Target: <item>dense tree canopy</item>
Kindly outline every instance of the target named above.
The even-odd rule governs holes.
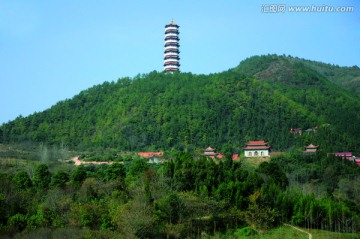
[[[22,169],[15,173],[9,173],[1,167],[0,182],[0,234],[9,236],[37,234],[36,238],[48,238],[52,235],[62,238],[69,234],[75,234],[80,238],[90,235],[95,238],[198,238],[205,234],[212,235],[226,233],[231,239],[233,229],[248,226],[254,231],[261,233],[284,223],[291,223],[301,227],[322,229],[340,232],[360,232],[360,213],[358,187],[360,167],[356,167],[353,163],[336,158],[329,158],[320,154],[308,156],[296,153],[280,155],[260,164],[257,168],[246,168],[242,162],[237,162],[227,159],[215,161],[205,157],[194,157],[188,153],[180,152],[167,162],[159,165],[149,164],[142,159],[134,158],[125,165],[116,163],[109,165],[78,167],[74,170],[56,170],[53,174],[44,163],[37,166],[32,179]],[[50,188],[43,185],[51,179]],[[43,232],[42,228],[47,228],[48,232]]]
[[[91,147],[111,147],[123,150],[166,149],[190,150],[211,145],[221,150],[239,150],[247,140],[261,139],[267,140],[274,150],[286,150],[295,145],[302,147],[309,142],[308,138],[297,140],[289,133],[290,127],[310,128],[317,126],[330,125],[332,132],[325,132],[326,137],[314,139],[317,144],[323,143],[325,147],[332,146],[331,150],[358,150],[358,140],[360,129],[360,99],[330,82],[323,73],[309,66],[310,62],[305,62],[289,57],[270,56],[252,57],[241,63],[237,68],[217,74],[203,75],[194,75],[190,73],[178,73],[170,74],[153,72],[130,79],[125,77],[115,82],[106,82],[81,92],[71,99],[62,101],[45,111],[25,117],[20,117],[0,127],[0,143],[32,141],[80,148]],[[331,141],[327,145],[324,140]]]

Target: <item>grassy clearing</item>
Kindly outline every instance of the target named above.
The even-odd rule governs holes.
[[[299,231],[288,226],[283,226],[278,228],[270,230],[269,232],[263,235],[259,235],[246,237],[244,238],[251,239],[307,239],[310,237],[305,233],[303,233]],[[303,228],[299,228],[301,229],[308,232],[312,234],[312,238],[315,239],[360,239],[360,234],[352,233],[340,233],[321,230],[314,229],[310,229],[308,230]]]
[[[245,158],[245,157],[241,159],[242,164],[246,169],[253,170],[257,168],[262,162],[268,162],[270,161],[270,157],[269,157],[247,158]]]
[[[51,172],[55,172],[58,170],[71,171],[73,167],[73,163],[65,163],[65,160],[70,158],[73,152],[65,150],[61,151],[52,147],[46,148],[36,145],[25,145],[25,146],[13,144],[13,145],[0,144],[0,169],[5,173],[11,173],[13,174],[19,171],[24,170],[28,172],[30,176],[38,165],[42,163],[47,164]]]
[[[286,226],[283,226],[278,228],[270,230],[265,234],[252,236],[247,237],[245,238],[254,239],[299,239],[308,239],[308,235],[304,233],[290,227]]]
[[[341,233],[325,231],[324,230],[310,229],[311,230],[307,230],[313,235],[313,239],[360,239],[360,234],[358,233]]]
[[[244,239],[301,239],[307,239],[309,238],[308,234],[304,233],[293,228],[289,226],[282,226],[275,229],[270,230],[264,234],[253,235],[251,236],[246,236],[240,235],[235,232],[230,235],[229,234],[225,235],[220,235],[218,234],[209,238],[216,239]],[[352,233],[340,233],[321,230],[313,229],[309,229],[299,228],[312,234],[312,239],[360,239],[360,234]]]
[[[229,233],[228,231],[226,235],[222,234],[217,234],[211,237],[205,237],[203,238],[220,239],[251,239],[308,239],[308,235],[290,227],[286,226],[283,226],[278,228],[269,230],[265,234],[249,235],[248,236],[242,235],[241,230],[243,229],[238,229]]]

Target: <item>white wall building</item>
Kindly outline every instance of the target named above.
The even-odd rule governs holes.
[[[244,149],[244,156],[247,157],[270,157],[270,147],[267,142],[263,141],[249,141],[243,149]]]

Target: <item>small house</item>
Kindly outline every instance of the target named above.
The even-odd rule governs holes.
[[[360,165],[360,157],[355,157],[354,161],[359,167]]]
[[[291,133],[295,135],[297,134],[302,135],[302,128],[291,128],[290,130],[290,134]]]
[[[353,156],[352,152],[337,152],[333,155],[335,155],[335,157],[341,157],[342,159],[346,159],[351,160]]]
[[[149,163],[158,163],[160,162],[160,158],[163,156],[163,152],[138,152],[138,156],[145,158],[147,158]]]
[[[232,160],[237,161],[239,161],[239,154],[232,154]]]

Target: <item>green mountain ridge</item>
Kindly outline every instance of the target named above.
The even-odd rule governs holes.
[[[235,68],[235,70],[252,75],[256,75],[260,79],[266,79],[267,77],[266,73],[272,72],[272,74],[279,70],[279,68],[289,66],[292,64],[301,64],[305,66],[310,68],[319,74],[340,87],[349,91],[355,95],[359,96],[360,92],[360,69],[358,66],[346,67],[341,67],[337,65],[333,65],[320,62],[303,59],[295,57],[287,56],[268,55],[266,56],[257,56],[251,57],[243,61],[240,65]],[[257,68],[253,68],[253,66],[257,66]],[[281,72],[279,76],[283,75]]]
[[[343,68],[290,57],[269,55],[252,57],[242,62],[236,68],[216,74],[204,75],[196,75],[189,73],[176,73],[172,74],[153,72],[132,78],[123,78],[115,82],[106,82],[83,91],[71,99],[65,100],[42,112],[25,117],[20,117],[0,127],[0,143],[31,141],[53,144],[64,143],[73,147],[112,147],[124,150],[153,150],[158,149],[167,150],[173,148],[180,150],[192,150],[209,146],[214,146],[223,151],[240,151],[245,142],[249,140],[263,139],[268,141],[274,150],[289,150],[295,146],[300,147],[310,142],[324,145],[329,150],[346,150],[359,151],[358,140],[360,129],[360,98],[346,89],[350,82],[356,82],[358,68],[351,69],[351,76],[344,75],[343,79],[353,79],[335,84],[335,77]],[[308,128],[330,124],[330,128],[319,127],[319,134],[298,139],[289,133],[291,127]],[[335,72],[333,76],[326,76],[324,68],[331,72]]]

